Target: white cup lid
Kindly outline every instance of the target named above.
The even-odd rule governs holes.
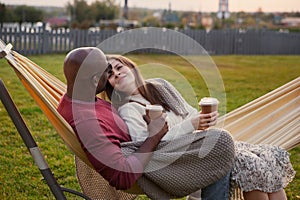
[[[205,97],[200,100],[199,105],[214,105],[219,104],[219,102],[216,98],[210,97]]]
[[[159,111],[163,111],[163,107],[160,105],[146,105],[146,110]]]

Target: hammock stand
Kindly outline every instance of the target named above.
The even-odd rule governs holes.
[[[61,187],[57,182],[52,172],[42,154],[38,146],[33,138],[24,121],[21,115],[15,105],[9,93],[2,80],[0,78],[0,97],[3,104],[14,124],[25,144],[32,156],[42,175],[50,189],[56,199],[65,200],[66,198],[63,192],[67,192],[76,195],[85,199],[89,200],[90,198],[83,194],[77,191],[67,188]]]
[[[12,45],[5,45],[0,39],[0,57],[5,57],[14,70],[22,83],[33,98],[40,107],[66,144],[75,155],[75,161],[78,180],[84,194],[68,189],[60,187],[43,157],[24,122],[21,117],[2,81],[0,80],[1,100],[7,110],[24,142],[28,148],[32,156],[56,199],[65,199],[63,192],[67,191],[87,199],[134,199],[140,192],[137,187],[129,191],[119,191],[108,185],[107,181],[95,171],[85,155],[72,129],[69,125],[60,115],[56,109],[60,99],[66,90],[65,84],[55,77],[27,58],[11,50]],[[229,130],[235,139],[245,141],[252,143],[266,143],[280,146],[288,150],[293,148],[300,143],[300,76],[294,80],[247,104],[231,112],[220,118],[220,124],[224,124],[223,128]],[[236,192],[234,199],[241,199],[240,193]]]

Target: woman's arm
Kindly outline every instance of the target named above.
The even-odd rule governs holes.
[[[130,102],[125,104],[118,109],[119,114],[124,121],[127,125],[132,141],[143,141],[149,136],[148,127],[146,122],[143,118],[143,115],[145,115],[145,107],[142,105],[134,102]]]
[[[194,118],[199,115],[199,113],[196,109],[191,106],[186,102],[185,101],[184,105],[187,112],[187,115],[183,117],[181,116],[176,115],[174,112],[168,112],[168,118],[167,120],[169,125],[169,129],[168,133],[164,136],[163,140],[170,140],[182,135],[189,134],[196,130],[197,130],[197,128],[193,122],[193,118]],[[173,126],[171,125],[172,123],[173,125]]]
[[[202,130],[215,125],[217,121],[219,114],[218,112],[215,112],[207,114],[202,114],[200,110],[200,112],[196,112],[196,109],[193,109],[185,100],[180,93],[172,84],[165,80],[160,78],[153,79],[159,83],[164,87],[158,87],[160,91],[161,92],[170,94],[175,100],[177,104],[178,104],[185,109],[181,110],[186,113],[185,120],[186,116],[190,116],[191,121],[195,130]]]
[[[120,115],[127,125],[132,141],[143,141],[149,136],[147,124],[143,118],[143,115],[145,115],[145,107],[139,103],[133,102],[129,102],[120,107],[118,111]],[[186,103],[187,110],[189,110],[189,115],[183,120],[181,116],[177,116],[176,114],[171,112],[167,112],[168,116],[167,121],[168,121],[169,129],[168,133],[164,136],[162,140],[169,140],[181,135],[192,133],[195,129],[191,121],[191,117],[198,114],[197,110],[192,107]]]

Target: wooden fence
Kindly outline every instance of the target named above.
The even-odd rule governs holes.
[[[179,32],[188,36],[201,45],[209,54],[214,55],[243,54],[253,55],[268,54],[286,54],[284,55],[300,54],[300,33],[284,33],[272,31],[253,31],[225,30],[213,30],[209,32],[202,30],[180,30]],[[6,43],[12,43],[15,50],[25,55],[56,53],[65,53],[77,47],[88,46],[96,46],[106,39],[116,35],[118,33],[113,30],[102,30],[98,31],[84,30],[56,29],[49,31],[42,28],[29,28],[22,30],[15,28],[2,28],[0,31],[0,38]],[[169,41],[175,47],[179,49],[184,41],[180,41],[180,39],[174,39]],[[118,53],[118,44],[112,44],[108,53]],[[153,49],[144,49],[139,51],[158,52],[163,52]],[[186,54],[192,54],[184,49],[178,53]],[[137,43],[139,40],[137,37],[136,39]],[[159,34],[157,37],[161,37]]]

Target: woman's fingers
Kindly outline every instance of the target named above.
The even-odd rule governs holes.
[[[199,129],[203,130],[211,126],[212,126],[216,125],[218,116],[219,116],[219,113],[216,111],[211,113],[205,114],[200,114],[199,127]]]
[[[218,111],[214,111],[214,112],[204,114],[200,114],[200,116],[202,116],[204,118],[209,118],[214,117],[219,115]]]
[[[203,122],[203,123],[207,122],[214,121],[218,118],[219,114],[217,111],[214,112],[206,114],[200,114],[200,123]]]

